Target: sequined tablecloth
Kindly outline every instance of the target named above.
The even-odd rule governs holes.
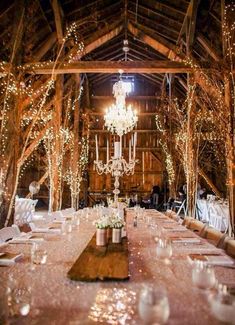
[[[152,231],[146,218],[151,217],[155,219],[157,224],[163,228],[167,224],[162,214],[152,211],[147,211],[144,219],[138,221],[137,227],[133,227],[133,212],[128,212],[127,227],[130,254],[129,261],[130,280],[123,282],[101,282],[91,283],[73,282],[67,278],[67,272],[88,243],[95,231],[92,221],[83,220],[80,225],[69,234],[61,236],[57,235],[44,235],[45,240],[42,244],[48,252],[48,260],[46,265],[36,265],[35,269],[31,271],[30,254],[30,245],[9,245],[8,250],[14,252],[24,252],[24,258],[11,267],[0,267],[0,298],[3,296],[9,274],[16,278],[26,277],[28,284],[32,289],[31,309],[28,316],[11,319],[9,324],[44,324],[68,325],[87,324],[143,324],[138,315],[138,299],[141,286],[147,281],[159,285],[163,285],[167,290],[170,306],[170,316],[167,324],[201,324],[219,324],[211,314],[206,294],[193,287],[191,277],[191,266],[187,258],[188,253],[198,253],[219,251],[203,239],[201,244],[187,244],[177,243],[173,244],[173,256],[169,265],[156,258],[156,244],[153,237]],[[215,267],[217,279],[222,283],[235,284],[235,270],[222,267]],[[188,231],[182,232],[182,236],[196,235]],[[171,230],[165,229],[165,235],[174,234]],[[4,298],[2,298],[0,308],[4,308]]]

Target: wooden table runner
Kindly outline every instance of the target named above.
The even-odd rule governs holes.
[[[89,281],[126,280],[129,278],[128,257],[128,247],[127,238],[122,238],[122,244],[113,244],[109,238],[109,245],[103,247],[101,246],[96,246],[96,235],[94,235],[84,250],[68,272],[68,276],[71,280],[80,281]]]

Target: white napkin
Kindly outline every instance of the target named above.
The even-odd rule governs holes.
[[[57,234],[61,234],[61,229],[57,229],[41,228],[36,228],[32,230],[32,233],[46,233]]]
[[[172,220],[164,220],[160,222],[163,222],[161,223],[168,224],[174,224],[172,223],[176,224],[176,222]]]
[[[163,227],[165,230],[175,232],[184,232],[188,230],[184,228],[167,228]]]
[[[220,266],[227,265],[234,265],[235,267],[235,261],[230,257],[225,255],[213,256],[207,256],[205,255],[208,261],[208,264],[213,265],[222,265]]]
[[[7,258],[1,257],[2,255],[0,257],[0,266],[9,266],[14,265],[16,261],[17,261],[23,257],[23,255],[21,252],[20,254]]]
[[[47,227],[48,228],[42,228],[38,227],[33,223],[29,223],[30,227],[31,227],[32,233],[48,233],[59,234],[61,233],[61,229],[51,229]]]
[[[173,238],[175,239],[171,239],[173,243],[200,243],[201,241],[200,239],[194,238]]]
[[[44,241],[44,239],[42,238],[28,238],[20,237],[16,237],[9,241],[10,244],[25,244],[29,243],[38,242]]]
[[[0,248],[4,248],[4,247],[8,246],[8,242],[2,242],[4,243],[0,243]]]

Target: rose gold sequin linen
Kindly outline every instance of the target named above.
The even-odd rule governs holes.
[[[68,325],[105,324],[122,324],[139,325],[143,324],[139,317],[137,309],[139,292],[143,283],[147,281],[159,285],[165,286],[168,294],[170,306],[170,316],[167,324],[201,324],[219,324],[210,313],[206,294],[199,291],[192,286],[191,275],[191,266],[187,259],[187,254],[191,253],[210,252],[216,251],[215,247],[205,241],[201,245],[193,244],[183,244],[177,243],[173,244],[173,256],[169,265],[156,258],[156,245],[150,230],[144,221],[139,221],[137,227],[133,227],[133,213],[129,212],[127,229],[128,233],[130,257],[129,258],[130,280],[123,282],[101,282],[91,283],[73,282],[67,278],[67,272],[90,240],[95,231],[92,221],[83,220],[78,228],[73,229],[72,233],[64,236],[44,235],[46,239],[41,245],[48,250],[48,260],[46,265],[36,265],[34,270],[30,270],[30,245],[10,245],[8,250],[14,252],[23,252],[25,256],[23,260],[10,267],[0,267],[0,284],[6,285],[9,274],[18,279],[23,273],[28,279],[28,285],[32,287],[32,295],[31,310],[28,316],[11,319],[11,324],[44,324]],[[235,283],[235,270],[216,266],[216,276],[220,282]],[[158,225],[162,225],[162,219],[158,219],[159,214],[151,212],[151,216],[155,219]],[[3,285],[0,292],[3,293]]]

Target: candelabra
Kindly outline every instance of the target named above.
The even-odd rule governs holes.
[[[98,142],[96,135],[96,160],[94,161],[94,165],[96,170],[99,175],[111,173],[110,174],[115,178],[113,194],[114,192],[114,201],[117,205],[118,197],[120,192],[119,187],[120,183],[119,182],[119,178],[125,175],[129,176],[134,174],[135,164],[139,161],[135,159],[136,151],[136,147],[137,136],[136,132],[129,142],[129,163],[124,159],[122,155],[122,136],[119,141],[114,142],[114,156],[109,157],[109,143],[107,139],[107,159],[105,163],[99,159]]]

